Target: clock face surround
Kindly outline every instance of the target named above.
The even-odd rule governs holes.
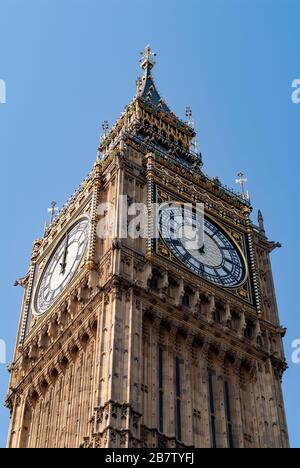
[[[159,227],[160,235],[164,242],[175,257],[188,269],[202,278],[216,285],[228,288],[238,287],[246,280],[247,274],[246,262],[241,251],[234,241],[216,224],[204,216],[203,223],[199,223],[199,219],[195,212],[179,204],[166,204],[159,210]],[[195,238],[191,243],[192,235],[198,231],[201,235]]]
[[[71,227],[60,241],[51,256],[43,272],[36,291],[35,298],[35,315],[42,315],[54,304],[64,291],[78,270],[85,253],[88,241],[89,225],[89,221],[86,217],[74,223]]]

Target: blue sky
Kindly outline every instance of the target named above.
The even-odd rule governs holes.
[[[212,176],[218,175],[224,183],[233,186],[238,171],[246,171],[254,209],[262,208],[269,237],[283,244],[283,249],[273,252],[272,257],[282,324],[288,328],[285,346],[290,367],[284,378],[284,389],[291,442],[294,447],[300,447],[300,411],[298,387],[300,380],[300,366],[291,363],[291,342],[300,337],[299,282],[299,220],[297,209],[299,178],[299,142],[300,106],[291,102],[291,82],[300,76],[299,46],[300,42],[300,2],[295,0],[136,0],[0,0],[0,79],[5,80],[7,88],[7,104],[0,105],[1,215],[1,234],[0,291],[1,295],[0,338],[6,340],[9,362],[12,356],[22,297],[22,289],[12,287],[14,280],[26,274],[33,240],[41,236],[49,204],[54,199],[62,206],[89,171],[94,161],[102,122],[106,119],[113,123],[135,93],[135,82],[140,72],[138,68],[139,52],[149,42],[158,54],[155,76],[160,92],[174,111],[183,118],[186,105],[192,105],[206,172]],[[5,445],[8,423],[8,412],[0,405],[0,447]],[[0,364],[0,401],[3,402],[8,383],[6,367]]]

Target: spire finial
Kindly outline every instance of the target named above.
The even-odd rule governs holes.
[[[107,136],[109,131],[109,122],[106,120],[105,120],[102,125],[103,135],[104,140]]]
[[[187,125],[194,130],[195,130],[195,121],[193,117],[193,112],[191,107],[187,105],[186,109]],[[192,152],[198,155],[198,141],[196,133],[195,134],[195,135],[191,142],[191,148],[190,148]]]
[[[193,117],[193,113],[191,107],[189,106],[187,107],[186,108],[186,114],[187,120],[187,124],[194,129],[195,128],[195,124],[192,118]]]
[[[140,52],[142,58],[140,61],[140,65],[143,70],[147,70],[147,69],[151,70],[155,65],[156,63],[155,58],[157,54],[151,51],[151,49],[150,45],[147,45],[144,52]]]
[[[51,207],[49,208],[48,209],[49,214],[50,212],[51,221],[52,223],[55,217],[56,213],[58,213],[59,209],[57,206],[57,203],[54,201],[51,202]]]
[[[245,185],[248,179],[247,178],[243,172],[239,172],[238,175],[238,179],[236,179],[236,182],[239,186],[240,184],[241,190],[242,198],[248,200],[250,199],[249,192],[245,192]]]

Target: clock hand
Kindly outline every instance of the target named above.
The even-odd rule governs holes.
[[[64,252],[63,259],[62,263],[60,264],[61,268],[61,274],[64,275],[66,269],[67,263],[67,259],[69,243],[69,233],[66,238],[65,248]]]
[[[205,254],[205,244],[202,244],[204,245],[200,248],[198,250],[200,254]]]
[[[204,255],[205,253],[204,233],[203,226],[202,228],[202,229],[198,227],[197,231],[196,232],[196,236],[198,245],[202,245],[203,246],[198,248],[198,253],[199,251],[200,255]]]
[[[196,235],[197,235],[198,246],[199,245],[201,241],[202,245],[203,246],[199,248],[198,251],[201,254],[205,254],[205,248],[204,237],[204,233],[203,233],[199,230],[198,230]]]

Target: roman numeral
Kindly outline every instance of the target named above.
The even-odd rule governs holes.
[[[226,257],[226,263],[230,263],[231,264],[237,268],[240,268],[240,265],[233,260],[231,259],[227,259]]]
[[[177,246],[177,247],[181,246],[181,242],[179,240],[175,239],[171,241],[171,242],[173,246]]]
[[[49,301],[48,300],[50,294],[50,291],[46,293],[46,296],[44,293],[44,297],[45,301]]]
[[[231,274],[231,270],[230,270],[225,266],[223,266],[223,270],[228,274]]]
[[[215,275],[218,279],[218,280],[221,284],[225,284],[224,283],[223,279],[218,272],[218,270],[214,268]]]
[[[187,251],[183,257],[183,261],[189,261],[191,259],[192,255],[188,252]]]

